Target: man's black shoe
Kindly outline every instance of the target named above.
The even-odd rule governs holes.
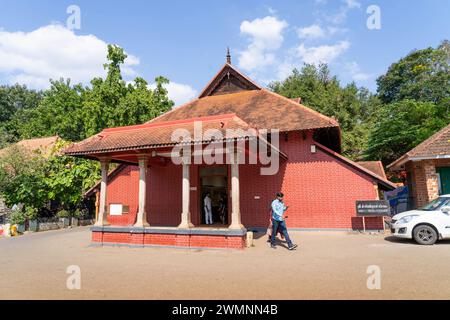
[[[274,249],[276,249],[276,246],[272,244],[271,243],[271,248]]]
[[[291,247],[290,245],[288,249],[291,250],[292,250],[298,247],[298,245],[296,244],[292,244]]]

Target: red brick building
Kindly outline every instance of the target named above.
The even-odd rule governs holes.
[[[103,166],[98,220],[92,231],[92,241],[99,243],[118,243],[142,246],[149,245],[233,248],[243,248],[247,229],[266,229],[269,222],[269,206],[276,192],[282,191],[289,206],[287,224],[290,229],[321,229],[346,230],[362,228],[362,220],[355,215],[355,200],[378,200],[380,190],[392,190],[395,186],[382,176],[340,155],[341,145],[340,127],[336,121],[302,105],[299,99],[289,99],[264,89],[234,68],[228,61],[195,100],[180,106],[142,125],[108,129],[67,149],[65,154],[99,160]],[[214,225],[204,225],[203,200],[206,192],[212,195]],[[212,163],[205,160],[195,161],[196,152],[205,153],[213,140],[217,147],[213,152],[217,159],[222,159],[225,164]],[[184,152],[176,151],[173,134],[178,130],[189,133],[189,138],[183,139]],[[382,218],[366,218],[366,229],[383,229]],[[263,174],[264,170],[269,168],[278,162],[275,174]],[[225,134],[221,138],[207,136],[210,130]],[[109,162],[121,164],[108,175]],[[255,132],[250,137],[241,132]],[[273,130],[264,136],[264,129]],[[251,147],[258,143],[257,152]],[[179,163],[174,163],[174,154]],[[267,164],[267,158],[274,160]],[[246,161],[251,158],[257,162]]]
[[[414,148],[392,163],[387,166],[391,171],[406,171],[407,183],[410,194],[410,208],[416,208],[422,206],[438,197],[441,194],[450,194],[450,124]]]

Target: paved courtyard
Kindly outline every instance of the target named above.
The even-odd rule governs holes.
[[[416,245],[409,241],[394,240],[384,235],[366,235],[341,232],[292,232],[292,238],[300,245],[296,251],[289,251],[281,247],[275,250],[268,248],[264,237],[255,240],[255,247],[243,251],[158,248],[90,247],[90,232],[88,226],[73,229],[53,231],[25,235],[20,237],[0,239],[0,299],[234,299],[395,299],[406,298],[429,299],[450,299],[450,242],[443,242],[430,247]],[[70,290],[66,288],[67,268],[71,265],[78,265],[81,269],[81,290]],[[381,290],[367,290],[367,268],[370,264],[381,267]]]

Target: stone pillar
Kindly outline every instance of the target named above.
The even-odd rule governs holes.
[[[182,205],[181,222],[178,228],[191,228],[195,226],[191,223],[190,202],[190,168],[189,159],[183,159],[182,166]]]
[[[146,186],[147,180],[147,170],[148,160],[147,156],[139,156],[138,160],[139,162],[139,204],[136,222],[134,226],[137,227],[150,227],[149,223],[147,222],[146,211],[146,196],[147,190]]]
[[[232,209],[230,229],[241,229],[244,227],[241,223],[240,203],[239,178],[239,160],[237,152],[232,160],[231,167],[231,205]]]
[[[106,201],[107,197],[107,186],[108,172],[110,160],[107,158],[102,158],[100,159],[101,167],[101,177],[100,190],[99,211],[97,221],[96,220],[95,226],[103,226],[108,225],[107,220],[107,210],[106,205],[107,205]]]

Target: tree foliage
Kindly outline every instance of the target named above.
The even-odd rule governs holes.
[[[343,153],[348,156],[356,160],[362,156],[367,140],[369,126],[368,121],[372,116],[374,110],[379,103],[378,99],[365,88],[358,88],[353,82],[345,86],[341,86],[336,76],[332,76],[327,65],[323,64],[318,66],[306,64],[301,70],[294,69],[291,75],[285,81],[270,84],[270,89],[277,93],[290,98],[294,98],[301,97],[303,104],[321,113],[338,120],[343,132]]]
[[[12,206],[16,204],[21,204],[36,208],[44,207],[46,198],[45,171],[45,162],[43,156],[29,151],[23,147],[18,145],[14,145],[4,150],[0,159],[0,192],[7,206]]]
[[[388,71],[377,79],[379,97],[382,102],[387,104],[407,99],[412,99],[418,101],[425,101],[434,103],[438,105],[447,101],[450,96],[450,45],[448,41],[444,41],[438,48],[428,48],[420,50],[415,50],[389,67]]]
[[[366,153],[373,159],[382,159],[385,164],[388,164],[419,144],[448,123],[445,119],[438,114],[435,104],[431,102],[422,102],[409,99],[403,100],[382,106],[378,111],[375,118],[375,122],[370,137]]]
[[[97,133],[105,128],[143,123],[165,112],[173,106],[173,102],[168,98],[164,85],[169,82],[165,77],[155,78],[155,88],[151,89],[147,82],[139,76],[132,83],[127,83],[122,79],[121,66],[127,57],[123,49],[117,46],[109,45],[105,66],[106,78],[93,78],[89,87],[78,84],[72,85],[69,79],[50,80],[50,88],[42,92],[37,92],[20,85],[0,87],[0,148],[22,139],[57,135],[67,141],[78,141]],[[49,156],[29,151],[15,144],[4,150],[0,160],[0,193],[7,205],[22,204],[27,208],[47,208],[50,202],[57,205],[60,209],[72,209],[78,205],[82,199],[83,193],[95,183],[99,177],[99,166],[97,162],[64,156],[60,151],[67,142],[60,142]]]
[[[17,125],[22,122],[26,122],[30,119],[27,118],[27,111],[34,109],[38,106],[42,98],[42,92],[27,89],[26,86],[17,84],[12,86],[0,86],[0,148],[10,143],[18,141],[21,137],[20,133],[17,130]]]
[[[378,96],[383,103],[382,107],[377,111],[375,125],[369,134],[368,147],[365,152],[368,159],[381,159],[386,165],[414,147],[450,122],[450,45],[448,41],[444,41],[438,48],[429,48],[414,51],[390,66],[387,72],[377,79],[378,89]]]
[[[67,146],[67,142],[59,140],[51,151],[47,155],[37,151],[30,151],[18,145],[14,145],[6,149],[0,159],[0,192],[5,202],[9,206],[16,204],[22,204],[27,208],[39,208],[48,207],[51,201],[57,204],[59,208],[73,209],[81,202],[83,195],[99,178],[99,166],[97,162],[62,155],[61,150]]]
[[[150,90],[148,84],[143,78],[138,77],[131,83],[127,85],[122,78],[120,70],[120,66],[127,57],[122,48],[115,46],[108,46],[108,57],[109,63],[103,65],[107,71],[106,79],[99,78],[95,78],[91,81],[92,89],[85,92],[82,114],[85,121],[85,137],[95,134],[105,128],[119,126],[136,124],[145,122],[163,113],[168,110],[173,106],[173,102],[167,98],[167,90],[162,86],[169,81],[163,77],[156,77],[156,89]]]
[[[105,79],[100,77],[92,79],[90,87],[84,87],[80,84],[72,85],[69,79],[50,80],[51,86],[47,91],[37,93],[27,89],[23,86],[15,86],[8,89],[8,94],[3,94],[0,89],[0,125],[0,132],[5,133],[4,144],[26,138],[58,135],[62,138],[69,141],[78,141],[100,132],[105,128],[143,123],[168,110],[174,105],[167,95],[167,90],[162,86],[170,81],[161,76],[155,79],[156,87],[152,90],[143,78],[138,77],[132,82],[127,84],[122,78],[120,67],[127,57],[123,49],[117,46],[109,45],[107,57],[108,61],[104,66],[107,73]]]

